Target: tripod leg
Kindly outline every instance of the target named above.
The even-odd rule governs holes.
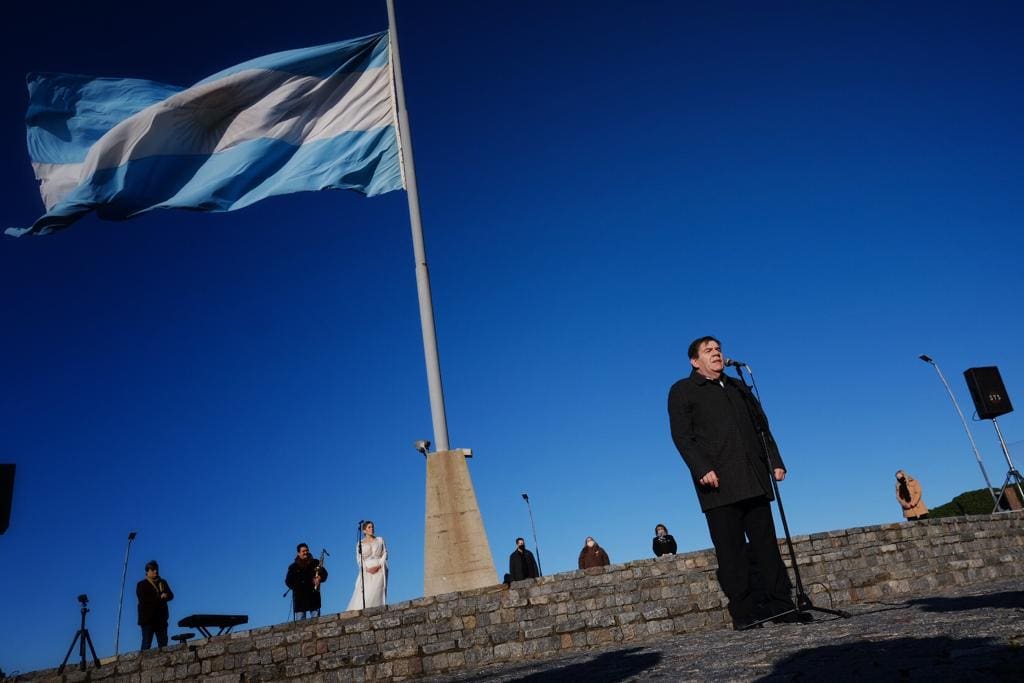
[[[83,639],[83,643],[87,641],[90,652],[91,652],[95,667],[100,668],[101,665],[96,653],[93,642],[89,633],[88,630],[85,630],[85,635]],[[84,649],[84,644],[83,647],[83,663],[85,662]]]
[[[993,509],[993,514],[999,511],[1002,502],[1005,496],[1005,493],[1013,473],[1012,471],[1008,473],[1001,487]]]
[[[73,650],[80,637],[82,632],[78,631],[75,636],[58,670],[58,673],[62,673]]]

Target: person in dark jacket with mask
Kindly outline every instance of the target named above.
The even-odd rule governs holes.
[[[155,635],[159,649],[166,647],[168,642],[167,632],[169,617],[169,609],[167,603],[175,597],[167,581],[159,576],[159,569],[158,564],[154,559],[145,564],[146,578],[138,582],[136,589],[138,601],[138,620],[142,633],[141,650],[149,650],[152,646],[152,642]]]
[[[668,554],[674,555],[677,551],[677,545],[674,537],[667,532],[667,527],[662,524],[658,524],[655,529],[656,534],[652,543],[652,548],[655,555],[659,557]]]
[[[511,581],[517,581],[529,578],[537,578],[539,575],[539,569],[533,554],[525,546],[525,541],[522,537],[516,538],[516,550],[511,553],[509,560],[509,573]]]
[[[735,628],[739,630],[762,618],[780,615],[777,621],[806,621],[812,617],[808,612],[793,612],[792,586],[779,552],[770,503],[774,498],[770,475],[780,482],[786,477],[786,469],[759,403],[744,383],[724,374],[725,361],[719,340],[706,335],[693,341],[687,351],[692,369],[690,376],[675,383],[668,394],[668,409],[673,441],[689,469],[702,510],[706,518],[719,565],[717,575],[722,590],[729,600],[728,608]],[[749,561],[745,545],[748,538],[751,552],[767,593],[765,603],[756,609]],[[772,470],[766,460],[766,448]]]

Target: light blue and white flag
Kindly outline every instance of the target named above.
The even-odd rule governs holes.
[[[180,208],[204,211],[231,211],[271,196],[324,189],[352,189],[369,196],[403,188],[388,34],[383,33],[317,47],[287,51],[251,60],[206,78],[187,89],[136,79],[107,79],[57,74],[29,74],[28,149],[47,212],[29,228],[9,228],[7,235],[44,234],[64,228],[92,210],[103,219],[123,220],[153,209]]]

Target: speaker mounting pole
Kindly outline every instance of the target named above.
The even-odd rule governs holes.
[[[997,512],[1006,490],[1012,479],[1020,496],[1019,500],[1024,501],[1024,490],[1022,490],[1022,484],[1024,481],[1021,474],[1016,468],[1013,462],[995,416],[990,419],[994,427],[1004,455],[1009,469],[1000,491],[993,513]]]

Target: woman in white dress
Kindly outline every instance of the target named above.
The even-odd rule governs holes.
[[[374,525],[372,521],[367,521],[362,524],[363,537],[356,548],[356,560],[360,570],[357,576],[354,592],[346,610],[356,610],[384,605],[386,601],[388,564],[387,563],[387,550],[383,538],[374,536]],[[365,606],[363,600],[363,592],[365,580]]]

